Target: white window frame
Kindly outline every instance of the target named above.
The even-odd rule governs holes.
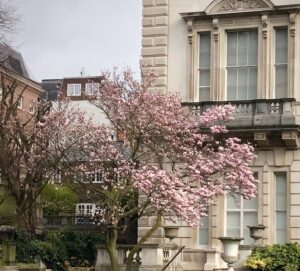
[[[81,96],[81,90],[82,88],[81,83],[70,83],[68,84],[67,85],[67,96]]]
[[[236,29],[226,29],[224,35],[224,41],[226,45],[225,48],[224,61],[225,59],[225,78],[226,78],[224,86],[224,96],[225,100],[231,100],[235,101],[242,100],[249,100],[249,90],[247,90],[247,98],[245,99],[237,99],[239,98],[232,99],[228,99],[228,70],[232,68],[232,69],[237,68],[235,69],[244,68],[249,68],[253,67],[254,69],[256,66],[256,90],[254,99],[257,99],[258,95],[259,82],[258,78],[259,72],[259,67],[261,63],[259,61],[259,55],[260,51],[259,44],[260,40],[259,29],[256,27],[248,27],[250,28]],[[229,66],[228,63],[228,57],[227,59],[228,53],[228,34],[231,33],[252,32],[250,31],[255,31],[257,34],[257,61],[256,65],[252,65],[246,64],[248,65],[243,65]]]
[[[76,213],[76,216],[80,216],[78,217],[76,217],[75,224],[83,224],[85,219],[83,218],[86,217],[91,217],[95,214],[96,208],[96,204],[92,203],[77,203],[75,209]]]
[[[23,96],[19,96],[18,100],[17,101],[17,107],[18,109],[22,109],[23,107],[24,101],[24,97]]]
[[[35,112],[35,106],[32,102],[29,107],[29,112],[30,114],[34,114]]]
[[[285,232],[285,239],[284,243],[289,241],[288,231],[289,227],[289,221],[288,223],[289,214],[289,210],[288,212],[289,206],[289,181],[288,183],[289,177],[288,172],[283,170],[284,171],[275,171],[274,174],[274,186],[273,184],[274,190],[274,198],[273,196],[274,202],[273,201],[274,207],[274,240],[276,244],[277,242],[277,213],[280,212],[284,212],[286,221],[285,220],[286,225]],[[276,205],[277,197],[277,176],[283,174],[285,175],[286,187],[286,207],[283,211],[283,209],[277,209],[277,203]]]
[[[103,175],[102,171],[94,171],[96,172],[89,173],[89,179],[91,183],[101,183],[103,182],[102,177],[103,179]]]
[[[210,241],[210,227],[211,229],[210,221],[210,217],[211,213],[212,212],[208,211],[208,215],[204,217],[201,218],[202,221],[202,219],[205,220],[201,222],[204,224],[198,226],[198,244],[199,248],[205,248],[209,247]],[[204,233],[206,241],[204,243],[202,239],[201,241],[201,235],[203,235]]]
[[[100,83],[90,82],[89,82],[85,84],[85,91],[87,95],[93,95],[98,92],[100,87]]]
[[[198,38],[197,44],[198,48],[197,49],[198,54],[197,55],[197,83],[196,90],[197,88],[196,94],[197,92],[198,101],[210,101],[211,99],[212,85],[212,55],[213,51],[212,40],[212,36],[211,31],[200,31],[196,33]],[[209,67],[201,67],[201,59],[200,55],[201,51],[201,35],[209,35],[210,37],[210,49],[209,53],[210,55],[209,59],[210,59]],[[200,78],[201,71],[209,71],[209,77],[208,82],[209,80],[209,85],[202,85]],[[203,99],[202,100],[200,88],[209,88],[209,92],[208,97],[209,95],[209,100]]]
[[[289,48],[290,44],[289,33],[289,28],[287,24],[283,25],[275,26],[274,25],[272,33],[273,37],[272,52],[272,62],[273,70],[272,74],[273,80],[272,79],[273,88],[272,86],[273,93],[273,97],[271,98],[278,98],[276,95],[276,65],[286,65],[287,71],[287,78],[286,93],[286,97],[282,97],[280,98],[285,98],[289,97],[289,85],[290,79],[289,66],[289,55],[290,51]],[[285,29],[287,32],[287,63],[283,63],[277,64],[276,61],[276,31],[281,29]]]

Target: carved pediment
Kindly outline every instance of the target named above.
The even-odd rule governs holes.
[[[261,10],[271,9],[273,8],[273,4],[268,0],[215,0],[207,7],[205,11],[207,14],[211,14],[239,12],[248,12],[252,11]]]

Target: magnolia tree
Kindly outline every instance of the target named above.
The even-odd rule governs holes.
[[[156,216],[156,222],[150,230],[140,238],[137,244],[131,251],[127,259],[127,270],[130,270],[134,254],[139,250],[141,246],[162,224],[162,217],[173,221],[183,220],[193,227],[197,226],[201,217],[206,215],[207,209],[216,197],[228,192],[241,195],[248,200],[256,195],[256,182],[251,171],[250,165],[254,158],[253,147],[243,143],[237,138],[230,137],[224,125],[226,121],[232,119],[234,108],[229,105],[221,107],[215,107],[198,117],[189,112],[188,108],[183,108],[180,99],[173,95],[166,95],[148,91],[155,79],[153,74],[144,72],[141,83],[133,79],[132,73],[126,69],[121,75],[117,71],[103,73],[105,79],[91,101],[95,105],[99,108],[110,122],[103,134],[102,142],[95,142],[95,149],[89,148],[85,154],[87,159],[82,163],[78,163],[74,171],[80,171],[85,177],[93,169],[97,169],[102,175],[102,182],[97,186],[96,191],[100,199],[95,216],[96,223],[106,226],[106,245],[111,261],[112,270],[119,270],[116,249],[117,233],[123,230],[135,219],[145,216]],[[114,135],[114,139],[108,139],[108,135]]]

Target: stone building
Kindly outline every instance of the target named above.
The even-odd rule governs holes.
[[[245,238],[239,249],[243,259],[243,251],[252,243],[247,226],[262,224],[266,226],[262,243],[268,244],[300,241],[300,151],[299,147],[300,109],[300,0],[143,0],[142,61],[156,71],[158,78],[155,88],[163,92],[175,92],[180,94],[186,106],[198,113],[216,104],[230,103],[236,107],[235,120],[228,123],[230,133],[255,144],[257,157],[253,165],[253,171],[259,181],[257,198],[250,201],[241,199],[239,205],[229,196],[217,199],[208,212],[208,217],[203,219],[201,228],[193,229],[182,224],[175,242],[179,245],[185,245],[180,262],[182,270],[211,270],[225,266],[220,257],[222,247],[218,237],[223,236],[241,236]],[[163,244],[167,242],[161,229],[148,241],[152,244]],[[139,226],[139,233],[145,231],[151,221],[142,220]]]

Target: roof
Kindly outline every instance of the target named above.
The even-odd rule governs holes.
[[[44,95],[46,99],[50,101],[54,101],[57,100],[58,92],[60,89],[62,81],[62,79],[46,79],[41,81],[41,87],[45,90]]]
[[[29,79],[30,79],[29,73],[25,65],[25,63],[22,56],[20,52],[17,51],[11,47],[7,45],[3,44],[0,43],[0,63],[3,63],[4,67],[5,67],[20,75]]]

